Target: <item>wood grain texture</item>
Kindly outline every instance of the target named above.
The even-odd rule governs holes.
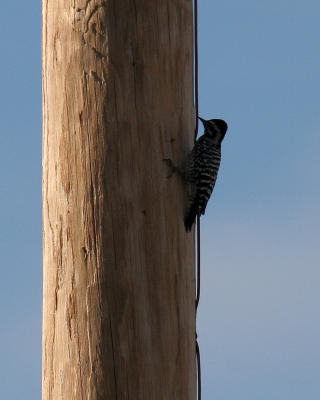
[[[194,235],[186,233],[183,224],[186,189],[178,177],[166,180],[167,170],[162,158],[167,157],[182,161],[193,144],[192,33],[192,0],[43,0],[43,219],[44,243],[43,332],[43,400],[121,399],[195,400],[195,318]]]

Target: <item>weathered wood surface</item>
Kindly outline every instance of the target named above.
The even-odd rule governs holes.
[[[192,63],[192,0],[43,0],[43,212],[44,246],[43,353],[43,400],[123,399],[195,400],[194,236],[184,231],[183,218],[186,190],[179,178],[166,179],[167,171],[162,159],[168,156],[180,162],[193,144]]]

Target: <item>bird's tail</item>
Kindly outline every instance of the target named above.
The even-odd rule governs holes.
[[[192,226],[194,223],[197,215],[199,211],[199,200],[198,196],[192,196],[189,202],[189,205],[185,214],[184,221],[185,227],[187,232],[191,231]]]

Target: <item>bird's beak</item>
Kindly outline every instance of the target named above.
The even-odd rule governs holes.
[[[198,116],[198,120],[199,118],[203,124],[205,124],[206,120]]]

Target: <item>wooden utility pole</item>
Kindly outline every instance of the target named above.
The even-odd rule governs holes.
[[[162,159],[167,156],[180,163],[193,145],[192,0],[43,0],[43,219],[44,241],[43,338],[43,400],[154,400],[194,400],[196,392],[195,349],[195,312],[194,235],[186,233],[183,224],[186,190],[178,176],[166,180],[167,168]]]

